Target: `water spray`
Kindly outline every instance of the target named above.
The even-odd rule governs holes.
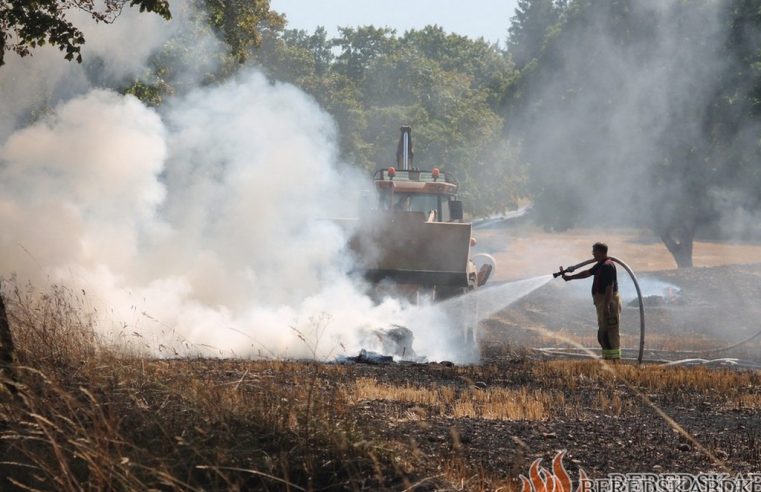
[[[607,258],[620,265],[627,271],[635,286],[638,298],[640,317],[640,340],[638,358],[638,363],[642,363],[643,357],[645,338],[645,328],[644,305],[641,290],[636,276],[630,267],[625,263],[617,258],[609,256]],[[566,268],[560,267],[558,272],[552,274],[554,278],[556,278],[566,273],[571,273],[579,268],[595,262],[598,260],[590,259]]]

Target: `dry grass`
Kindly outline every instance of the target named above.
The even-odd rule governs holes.
[[[624,378],[629,382],[649,389],[668,390],[726,390],[738,385],[755,383],[759,380],[757,374],[753,372],[724,371],[699,367],[695,368],[657,366],[639,366],[631,364],[604,364],[594,360],[558,360],[534,366],[533,371],[536,377],[543,381],[567,384],[573,384],[590,378],[599,379]]]
[[[534,376],[545,386],[564,387],[573,392],[590,385],[596,385],[612,388],[618,385],[625,385],[641,395],[650,397],[679,398],[686,394],[696,397],[702,396],[725,401],[729,405],[742,408],[760,408],[755,406],[761,398],[757,392],[761,386],[761,371],[739,371],[701,367],[665,366],[660,365],[644,366],[629,364],[611,365],[591,360],[584,361],[551,361],[545,364],[538,364],[533,367]],[[597,402],[600,409],[611,409],[617,416],[623,407],[638,408],[632,401],[624,401],[616,396],[609,397],[604,395],[598,397]]]
[[[65,289],[54,289],[46,295],[15,289],[5,295],[17,349],[19,397],[0,392],[0,488],[14,487],[50,490],[242,490],[266,488],[310,488],[315,483],[343,488],[405,488],[410,482],[401,469],[390,464],[394,457],[363,439],[343,397],[331,381],[340,377],[344,369],[315,364],[278,361],[254,363],[197,359],[155,360],[121,355],[100,344],[82,302]]]
[[[362,378],[346,389],[345,398],[355,404],[369,400],[410,403],[428,407],[428,414],[458,418],[475,418],[491,420],[540,420],[549,418],[555,412],[551,409],[566,409],[563,393],[533,390],[526,388],[512,389],[496,387],[482,389],[473,387],[458,389],[453,386],[419,387],[407,384],[403,386],[378,383],[375,379]]]
[[[598,361],[531,362],[519,347],[506,348],[512,355],[509,363],[467,367],[422,366],[414,368],[365,371],[351,367],[300,362],[193,359],[159,360],[123,354],[103,345],[96,335],[84,300],[57,288],[43,294],[15,289],[5,293],[17,348],[20,397],[0,392],[0,490],[14,485],[45,490],[129,490],[372,489],[402,490],[411,487],[487,490],[510,485],[505,472],[497,473],[471,461],[455,427],[458,419],[525,421],[527,426],[544,425],[554,417],[587,418],[591,415],[626,415],[643,407],[628,387],[648,396],[689,398],[707,395],[733,409],[761,409],[761,374],[696,368],[618,365],[608,369]],[[390,420],[425,420],[432,417],[453,428],[443,451],[432,457],[421,452],[403,436],[379,437],[378,427]],[[514,460],[519,473],[526,473],[520,455]]]
[[[754,394],[743,394],[738,396],[731,406],[731,408],[736,409],[749,409],[756,410],[761,409],[761,393]]]
[[[453,416],[458,417],[467,417],[494,420],[540,420],[548,418],[553,414],[558,414],[553,409],[566,409],[564,397],[561,393],[546,392],[541,390],[530,390],[526,388],[515,390],[503,388],[490,388],[485,390],[469,390],[461,397],[459,405],[455,405]]]
[[[412,420],[433,416],[456,418],[464,417],[493,420],[544,420],[555,417],[580,417],[589,411],[599,411],[606,415],[620,416],[630,412],[640,412],[643,406],[637,394],[652,397],[681,398],[685,394],[722,399],[735,408],[759,408],[760,395],[755,393],[761,388],[761,373],[749,371],[744,372],[700,367],[639,366],[631,364],[608,365],[595,360],[560,360],[530,365],[531,379],[515,388],[492,386],[481,388],[474,387],[473,380],[488,380],[499,376],[504,369],[496,365],[491,365],[457,369],[460,379],[467,384],[433,385],[380,383],[374,378],[360,378],[344,390],[346,400],[353,406],[369,400],[416,405],[403,417]],[[622,388],[631,388],[633,392],[620,392]]]
[[[611,395],[605,392],[597,392],[597,406],[606,413],[611,415],[620,416],[622,412],[623,403],[619,394],[615,394]]]

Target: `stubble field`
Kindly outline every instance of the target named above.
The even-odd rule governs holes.
[[[481,365],[456,366],[446,361],[373,365],[286,361],[215,360],[207,359],[159,360],[121,354],[99,345],[89,319],[69,292],[58,290],[41,297],[13,291],[7,297],[9,317],[17,347],[14,382],[0,397],[0,474],[3,490],[161,489],[166,490],[339,490],[350,489],[427,490],[518,490],[534,459],[541,458],[546,467],[559,450],[567,450],[563,463],[576,484],[580,468],[593,478],[616,472],[759,472],[761,454],[761,371],[733,366],[732,357],[750,365],[761,363],[758,337],[731,349],[725,348],[759,330],[754,300],[761,294],[761,265],[728,265],[677,271],[655,267],[644,276],[679,288],[680,304],[649,307],[646,363],[605,364],[599,360],[554,355],[536,348],[561,348],[570,354],[577,345],[594,347],[593,310],[584,284],[580,290],[556,280],[481,323]],[[636,347],[639,334],[635,308],[624,309],[623,347]],[[612,253],[645,272],[647,253],[635,257],[609,239]],[[558,262],[571,263],[585,259],[590,237],[585,237]],[[519,249],[506,232],[503,249],[493,248],[496,257]],[[662,361],[688,358],[714,361],[695,365],[667,365]],[[495,235],[482,237],[481,245],[496,244]],[[746,258],[758,247],[744,244]],[[523,263],[535,267],[539,258]],[[501,280],[511,278],[503,268]]]

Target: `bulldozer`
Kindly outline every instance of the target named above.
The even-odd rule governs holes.
[[[417,169],[413,164],[414,153],[410,126],[402,126],[396,153],[396,165],[378,169],[373,175],[373,182],[378,202],[360,222],[350,241],[350,248],[354,255],[356,265],[371,286],[393,286],[394,291],[415,303],[419,303],[422,295],[433,301],[440,301],[469,292],[484,285],[497,267],[492,257],[483,254],[471,257],[471,247],[475,244],[470,223],[464,221],[463,206],[457,195],[460,186],[453,174],[435,167],[429,170]]]

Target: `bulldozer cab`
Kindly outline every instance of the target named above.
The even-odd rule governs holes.
[[[462,220],[462,205],[456,198],[458,184],[453,176],[442,172],[436,168],[430,171],[415,170],[399,171],[393,168],[379,170],[375,173],[374,180],[379,198],[379,209],[392,212],[416,212],[423,213],[428,221],[441,222],[452,222]]]
[[[373,186],[377,192],[378,200],[356,226],[350,245],[358,267],[371,284],[376,285],[388,280],[400,286],[404,285],[413,290],[420,288],[432,289],[438,300],[476,288],[479,284],[475,264],[470,260],[471,224],[463,221],[462,203],[457,198],[459,184],[454,176],[435,167],[428,170],[415,168],[412,164],[414,155],[410,127],[403,126],[397,149],[396,166],[379,169],[373,174]]]
[[[372,183],[377,200],[368,198],[358,220],[343,220],[352,230],[349,246],[355,271],[366,280],[370,296],[379,301],[389,295],[417,303],[424,299],[439,301],[464,294],[485,284],[494,269],[493,259],[478,267],[471,255],[472,225],[463,220],[463,203],[457,199],[459,184],[454,176],[435,167],[427,170],[415,168],[412,163],[414,157],[410,127],[402,126],[395,166],[379,169],[374,173]],[[463,342],[471,346],[475,344],[475,322],[464,313],[454,323],[463,327]]]

